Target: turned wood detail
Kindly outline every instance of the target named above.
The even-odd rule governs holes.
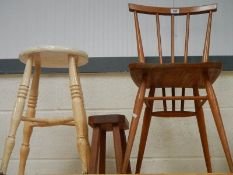
[[[78,153],[79,151],[82,164],[82,173],[87,173],[90,151],[90,146],[88,140],[88,134],[86,116],[84,106],[83,97],[77,66],[85,65],[88,61],[87,56],[85,52],[64,48],[58,48],[50,46],[48,47],[42,47],[31,49],[20,54],[20,60],[26,64],[26,65],[22,80],[19,86],[15,107],[12,115],[9,134],[6,140],[5,145],[1,166],[0,173],[5,175],[7,173],[7,169],[10,157],[15,144],[15,137],[17,129],[21,121],[24,121],[23,139],[20,151],[20,160],[18,172],[18,175],[24,175],[25,173],[26,162],[30,151],[30,140],[34,127],[47,127],[59,125],[74,126],[76,127]],[[51,118],[36,118],[36,108],[37,104],[39,83],[41,67],[69,67],[70,88],[72,103],[73,117]],[[32,66],[34,66],[34,71],[28,99],[27,98],[30,82],[30,78],[32,70]],[[27,110],[25,116],[23,114],[26,98],[27,100]]]
[[[77,141],[77,146],[80,157],[82,161],[82,173],[87,173],[88,171],[88,164],[90,156],[90,145],[88,139],[88,135],[87,122],[86,115],[84,107],[84,103],[83,98],[79,75],[77,73],[78,70],[76,66],[76,62],[75,57],[71,55],[70,57],[69,55],[69,69],[70,83],[70,87],[72,102],[72,107],[73,111],[74,121],[76,127]]]
[[[35,60],[35,68],[30,91],[28,102],[28,108],[26,113],[26,117],[29,118],[35,118],[36,113],[36,109],[38,96],[38,92],[40,75],[40,69],[41,71],[40,62],[37,60]],[[33,127],[27,122],[24,123],[23,136],[23,140],[20,151],[20,161],[19,166],[18,175],[24,175],[26,165],[26,161],[28,157],[30,150],[30,145],[29,147],[30,142],[31,134],[32,136]]]
[[[27,95],[30,82],[30,78],[32,69],[32,59],[28,59],[26,63],[26,65],[22,80],[19,87],[17,98],[13,112],[11,120],[9,134],[6,140],[4,150],[1,166],[0,172],[4,174],[6,174],[7,169],[10,157],[12,153],[15,143],[15,138],[16,132],[20,123],[23,111],[25,104],[25,102]]]

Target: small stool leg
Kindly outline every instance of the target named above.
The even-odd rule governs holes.
[[[116,163],[117,173],[119,174],[121,173],[122,165],[122,158],[123,160],[122,155],[123,155],[122,151],[122,147],[121,138],[119,125],[114,126],[113,124],[113,136],[114,140],[115,154]]]
[[[121,136],[122,150],[123,157],[122,155],[123,159],[124,157],[127,143],[126,142],[126,138],[125,131],[123,130],[120,131]],[[130,161],[129,161],[127,170],[127,174],[132,174]]]
[[[82,163],[82,173],[87,173],[88,165],[90,154],[90,147],[88,139],[88,132],[86,115],[84,107],[82,91],[79,77],[77,71],[75,60],[74,56],[70,56],[69,59],[69,68],[70,84],[70,88],[72,100],[72,107],[75,124],[76,126],[77,138],[78,152],[79,152]]]
[[[105,174],[105,167],[106,151],[106,132],[105,130],[101,130],[100,138],[100,142],[99,157],[99,174]],[[92,158],[91,160],[93,160]]]
[[[30,82],[30,77],[32,69],[32,59],[28,59],[26,65],[22,81],[19,87],[16,104],[12,115],[9,133],[8,137],[6,140],[3,156],[2,162],[1,165],[0,174],[6,174],[7,169],[10,157],[15,144],[15,137],[17,129],[20,123],[24,108],[25,104],[25,102],[28,92],[28,90]]]
[[[24,175],[26,164],[26,160],[27,160],[30,149],[29,144],[33,128],[29,122],[25,122],[24,125],[23,136],[23,140],[20,152],[20,161],[18,175]],[[36,65],[33,77],[30,93],[28,103],[28,107],[26,115],[26,117],[30,117],[34,118],[35,117],[38,94],[38,92],[40,73],[40,65]]]
[[[97,174],[98,157],[99,153],[100,141],[100,132],[101,132],[99,127],[94,127],[93,130],[92,138],[91,149],[91,155],[90,160],[91,160],[89,164],[88,171],[89,174]]]

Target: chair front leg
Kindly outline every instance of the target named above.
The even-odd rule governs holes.
[[[135,101],[133,112],[133,114],[130,127],[129,133],[128,140],[125,153],[124,160],[122,168],[122,172],[124,175],[127,171],[128,165],[130,159],[130,155],[132,150],[132,148],[136,133],[140,116],[141,114],[142,109],[145,95],[146,87],[145,81],[144,83],[143,81],[138,90],[138,92]]]
[[[82,163],[82,174],[86,174],[88,170],[88,164],[90,156],[90,145],[88,139],[88,132],[86,114],[84,107],[82,91],[80,81],[79,75],[78,75],[76,66],[75,59],[73,56],[69,56],[69,68],[70,84],[70,88],[72,100],[72,107],[75,124],[76,125],[77,141],[78,152],[79,152]]]
[[[206,167],[207,167],[207,171],[208,173],[212,173],[212,169],[210,156],[208,143],[206,130],[204,114],[202,106],[200,106],[200,101],[196,101],[195,99],[194,103],[195,105],[196,117],[197,121],[200,135],[201,139],[202,146],[205,159]],[[199,92],[198,88],[194,88],[193,90],[194,96],[199,96]]]
[[[13,149],[15,144],[15,138],[16,132],[20,123],[22,116],[25,104],[25,102],[28,92],[29,85],[30,83],[30,79],[32,68],[32,59],[28,59],[26,65],[24,72],[23,78],[19,87],[17,98],[12,116],[11,121],[10,127],[9,134],[6,140],[5,145],[2,161],[1,165],[0,174],[6,174],[9,161]]]
[[[34,118],[36,113],[36,108],[38,96],[38,92],[40,73],[40,69],[41,69],[39,64],[36,64],[34,73],[29,97],[28,102],[28,107],[26,115],[26,117],[29,117]],[[20,155],[20,161],[18,175],[24,175],[25,171],[26,163],[30,149],[30,148],[29,144],[33,128],[29,122],[25,122],[24,124],[23,135],[23,141],[21,146]]]
[[[136,172],[134,173],[138,174],[140,173],[142,162],[144,154],[147,138],[150,126],[151,120],[151,114],[153,109],[153,105],[154,101],[149,101],[148,104],[150,106],[147,106],[144,113],[142,129],[141,134],[140,142],[139,147],[137,159],[136,170]],[[153,97],[155,93],[155,88],[151,88],[149,93],[149,97]]]
[[[222,145],[228,164],[229,168],[231,173],[233,173],[233,164],[229,147],[226,134],[225,131],[222,119],[217,100],[214,90],[211,84],[207,79],[205,82],[205,83],[208,99],[213,116],[216,126],[218,132]]]

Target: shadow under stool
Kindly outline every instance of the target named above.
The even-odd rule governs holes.
[[[15,143],[15,138],[18,127],[21,121],[24,121],[23,140],[20,152],[20,159],[18,175],[23,175],[25,172],[26,161],[30,150],[29,144],[32,132],[34,127],[45,127],[61,125],[75,126],[77,137],[77,146],[82,164],[82,173],[87,173],[87,169],[90,153],[90,146],[88,140],[88,135],[86,115],[83,102],[83,98],[79,75],[78,72],[78,67],[88,63],[88,57],[85,52],[61,47],[49,46],[45,46],[27,50],[19,55],[20,61],[26,64],[21,83],[18,91],[16,103],[12,115],[9,134],[6,140],[0,171],[0,175],[6,174],[8,165]],[[36,118],[36,109],[38,94],[39,83],[41,67],[52,68],[69,68],[69,77],[73,116],[64,118]],[[24,117],[23,114],[29,88],[30,92],[28,99],[28,108]],[[31,86],[30,83],[31,75],[33,66],[34,69]]]
[[[88,123],[93,129],[92,141],[91,146],[91,153],[88,173],[92,174],[96,174],[97,172],[98,159],[99,157],[99,174],[104,174],[105,172],[106,150],[106,132],[113,132],[113,136],[115,153],[116,164],[117,174],[121,173],[121,170],[126,147],[126,141],[125,130],[129,129],[129,125],[128,121],[124,115],[115,114],[111,114],[109,115],[98,115],[90,116],[88,119]],[[130,162],[127,169],[127,173],[131,173]]]

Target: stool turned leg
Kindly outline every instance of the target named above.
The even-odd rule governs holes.
[[[130,156],[132,149],[133,144],[137,129],[139,120],[141,113],[143,105],[146,88],[146,85],[144,81],[143,81],[138,90],[138,92],[135,101],[133,112],[133,114],[130,127],[128,139],[126,150],[124,158],[123,166],[122,167],[122,172],[123,174],[127,172],[128,165],[130,158]]]
[[[228,164],[229,168],[231,173],[233,173],[233,163],[229,147],[225,131],[221,115],[218,104],[217,99],[215,95],[214,90],[210,82],[206,80],[205,82],[206,90],[210,107],[212,112],[213,116],[216,126],[218,132],[222,145]]]
[[[72,55],[69,58],[69,68],[70,84],[70,88],[72,100],[72,107],[75,124],[76,126],[77,138],[78,152],[79,152],[82,163],[82,173],[87,173],[88,165],[90,154],[90,147],[88,139],[88,133],[86,115],[84,107],[82,91],[79,77],[76,66],[75,59]]]
[[[116,166],[117,170],[117,174],[120,174],[121,173],[122,165],[122,154],[123,156],[122,148],[121,137],[120,133],[120,129],[118,125],[114,126],[116,125],[113,125],[113,134],[114,142],[115,152]]]
[[[31,88],[28,101],[28,108],[27,110],[26,117],[30,117],[35,118],[37,100],[38,96],[38,92],[40,73],[40,65],[36,64],[32,82]],[[24,124],[23,135],[23,140],[20,152],[20,161],[18,175],[24,175],[26,164],[26,160],[27,160],[30,149],[29,145],[30,139],[32,132],[33,128],[29,122],[25,122]]]
[[[205,123],[204,114],[202,106],[200,106],[200,101],[196,101],[196,100],[194,101],[195,107],[196,115],[199,131],[201,139],[202,146],[205,159],[206,167],[207,167],[207,171],[208,173],[212,173],[212,169],[210,156],[208,143],[206,129]],[[193,88],[194,96],[199,96],[199,92],[198,88]]]
[[[11,120],[10,128],[8,137],[6,140],[3,156],[1,165],[0,174],[6,174],[7,169],[10,157],[15,144],[15,137],[17,129],[20,123],[21,119],[25,104],[25,102],[28,92],[28,90],[30,82],[30,77],[32,69],[32,59],[28,59],[26,65],[24,72],[23,78],[21,83],[19,87],[16,104],[15,105]]]

